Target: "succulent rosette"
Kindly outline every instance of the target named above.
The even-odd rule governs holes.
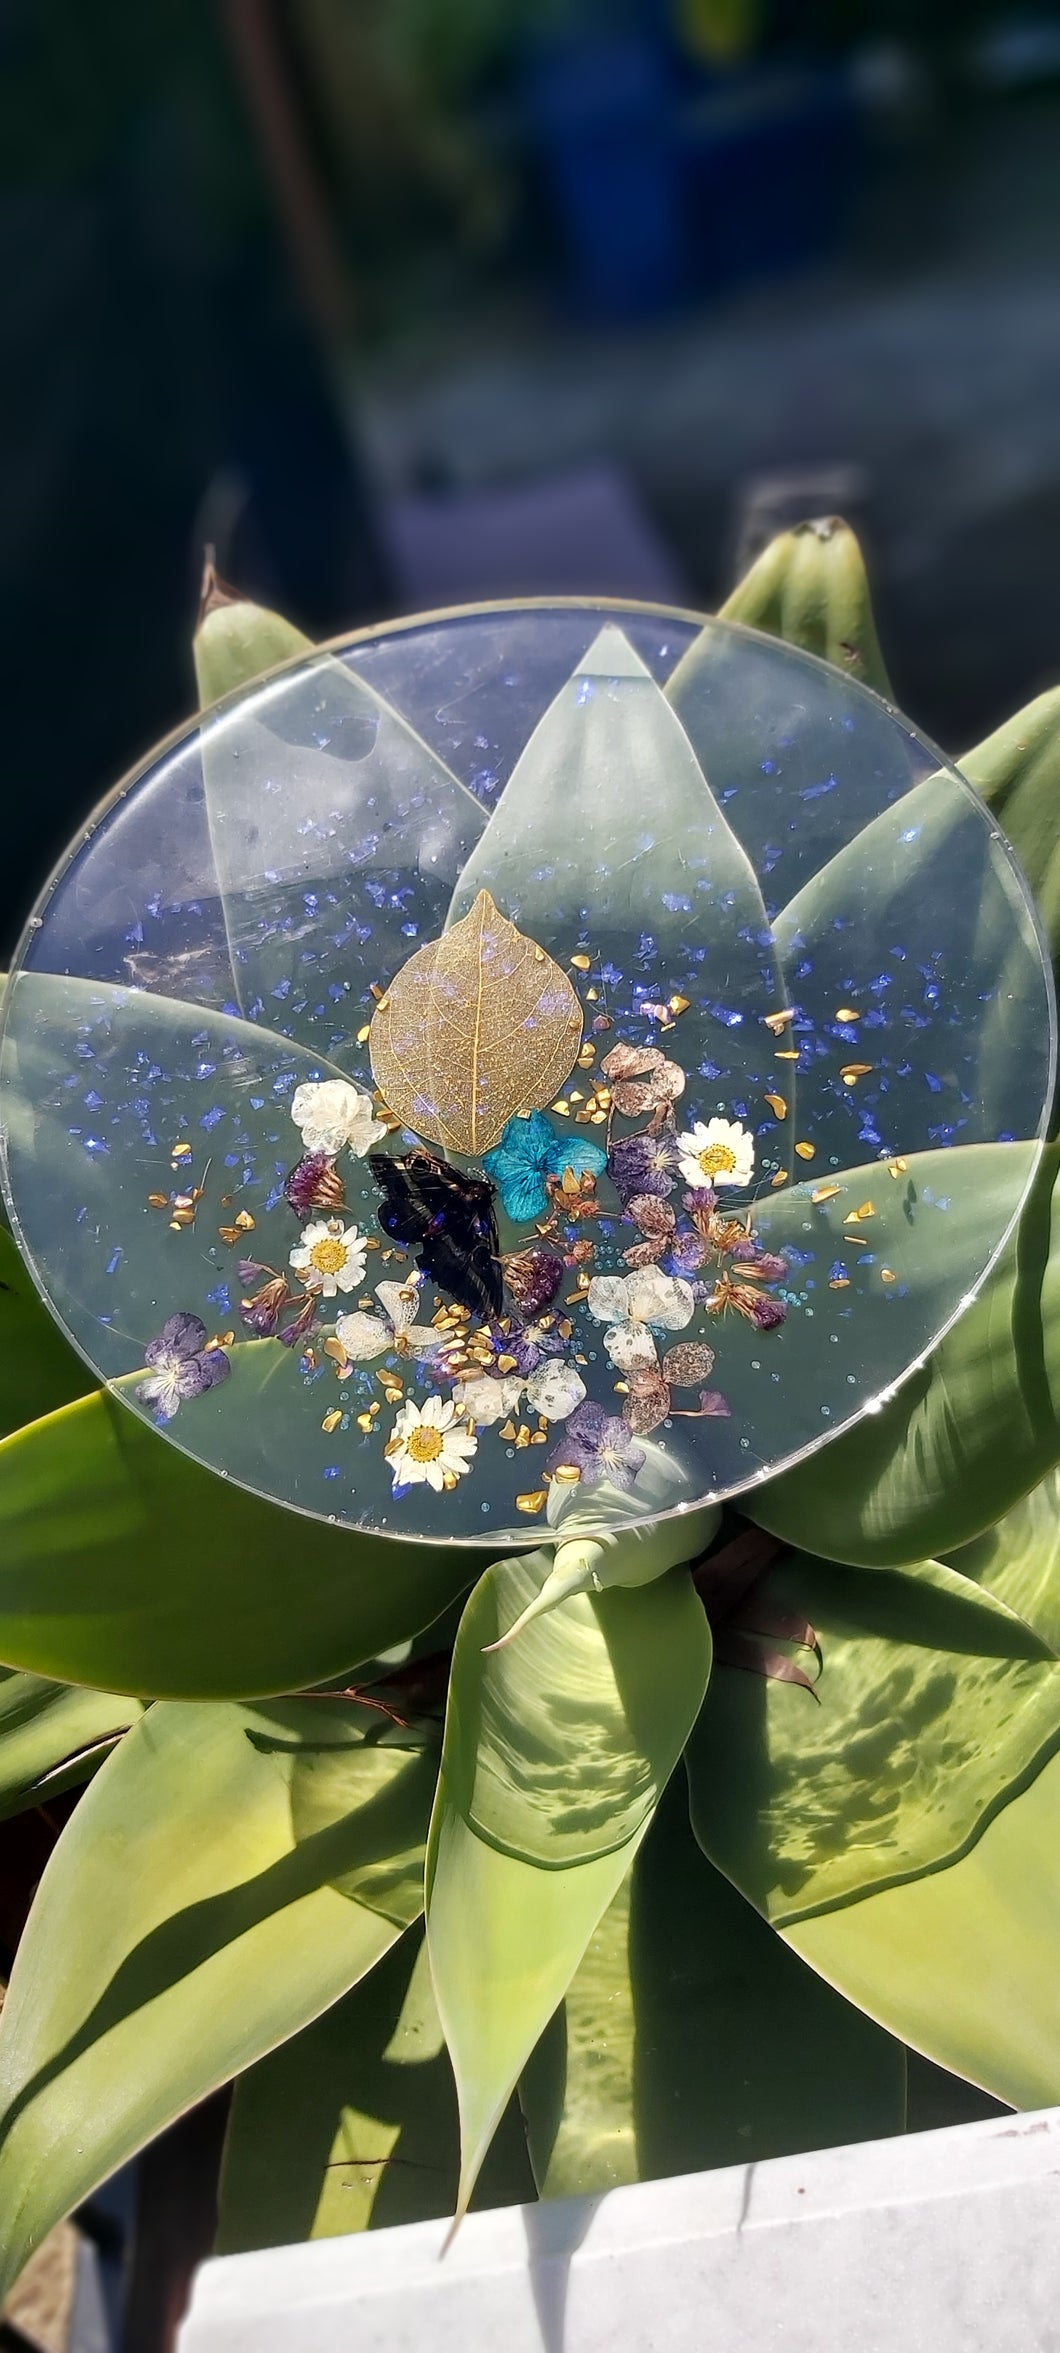
[[[579,1967],[592,1940],[631,1985],[631,1915],[662,1839],[683,1839],[741,1956],[759,1913],[821,1972],[798,2044],[892,2129],[899,2102],[891,2053],[903,2035],[1002,2095],[1036,2095],[1037,2023],[981,2061],[986,2002],[934,2003],[911,1961],[859,1934],[860,1907],[966,1851],[1056,1738],[1041,1614],[957,1550],[1001,1511],[901,1518],[902,1471],[844,1519],[828,1465],[888,1430],[1041,1195],[1055,1010],[1038,918],[1008,845],[966,781],[898,713],[842,671],[727,623],[592,605],[485,612],[401,625],[317,655],[272,617],[267,644],[287,665],[229,694],[106,803],[51,883],[21,942],[4,1005],[0,1076],[5,1191],[16,1245],[80,1360],[50,1411],[10,1441],[15,1562],[53,1475],[97,1536],[32,1538],[56,1590],[77,1560],[77,1604],[6,1606],[0,1569],[0,1657],[151,1700],[70,1830],[97,1806],[116,1854],[141,1771],[160,1822],[250,1823],[237,1865],[204,1831],[187,1903],[202,1923],[199,1967],[222,1994],[204,2036],[167,2028],[165,2056],[146,2056],[127,1955],[185,1912],[152,1854],[44,2048],[15,1978],[0,2031],[18,2111],[0,2174],[0,2279],[40,2228],[186,2101],[258,2059],[236,2104],[228,2185],[230,2219],[254,2137],[255,2098],[271,2149],[283,2110],[282,2035],[376,2031],[356,2009],[377,1969],[394,1975],[379,2016],[428,2041],[440,2026],[457,2075],[462,2208],[519,2079],[542,2194],[601,2184],[578,2152]],[[120,2120],[99,2148],[24,2086],[84,2044],[77,2113],[92,2113],[96,2065]],[[528,2061],[554,2010],[571,2007],[567,2094],[550,2112]],[[77,1915],[79,1840],[63,1840],[30,1937]],[[203,1959],[232,1888],[264,1892]],[[853,1759],[872,1733],[882,1787],[866,1795]],[[673,1795],[659,1802],[683,1756],[697,1845]]]

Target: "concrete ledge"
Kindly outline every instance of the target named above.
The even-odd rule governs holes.
[[[443,2224],[428,2223],[217,2260],[202,2267],[179,2342],[180,2353],[401,2353],[637,2353],[948,2353],[1060,2353],[1060,2108],[962,2127],[661,2181],[589,2198],[473,2215],[442,2260]]]

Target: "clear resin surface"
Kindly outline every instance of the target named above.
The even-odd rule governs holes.
[[[6,997],[0,1076],[7,1199],[16,1234],[49,1306],[103,1381],[202,1463],[287,1507],[401,1537],[527,1545],[528,1531],[663,1515],[748,1488],[874,1409],[968,1302],[1002,1243],[1033,1174],[1055,1055],[1052,988],[1028,894],[997,827],[962,778],[891,709],[827,666],[752,632],[653,611],[579,604],[486,610],[394,626],[291,667],[187,729],[112,797],[70,853],[30,922]]]

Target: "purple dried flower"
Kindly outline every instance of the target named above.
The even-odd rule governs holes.
[[[322,1150],[305,1155],[289,1173],[284,1184],[285,1198],[301,1219],[314,1209],[325,1208],[331,1211],[346,1208],[344,1184],[336,1170],[332,1159]]]
[[[274,1275],[252,1296],[241,1301],[241,1317],[246,1326],[259,1337],[272,1337],[276,1332],[280,1316],[291,1297],[285,1277]],[[252,1272],[266,1272],[264,1268],[252,1268]]]
[[[731,1410],[729,1404],[720,1392],[704,1390],[700,1392],[699,1405],[699,1415],[723,1418],[731,1418]]]
[[[668,1263],[669,1270],[681,1278],[696,1272],[703,1264],[708,1254],[707,1245],[703,1237],[694,1231],[681,1231],[672,1238]]]
[[[582,1485],[591,1488],[606,1480],[624,1492],[630,1491],[645,1460],[644,1450],[636,1443],[632,1432],[623,1419],[607,1415],[601,1405],[587,1400],[571,1414],[564,1427],[563,1434],[547,1465],[552,1475],[561,1467],[578,1468]]]
[[[199,1317],[184,1310],[167,1319],[160,1335],[145,1348],[145,1358],[152,1375],[139,1383],[139,1395],[155,1405],[156,1418],[163,1423],[170,1421],[182,1403],[226,1379],[232,1371],[229,1358],[222,1348],[208,1346],[206,1327]]]
[[[278,1337],[284,1346],[293,1347],[302,1339],[311,1326],[319,1303],[319,1294],[306,1292],[303,1297],[299,1310],[292,1322],[279,1331]]]
[[[707,1218],[716,1208],[717,1198],[713,1188],[708,1186],[687,1189],[682,1197],[684,1206],[691,1215]]]
[[[525,1380],[548,1358],[564,1354],[564,1342],[554,1326],[545,1327],[537,1322],[524,1326],[513,1323],[510,1330],[504,1331],[499,1324],[491,1324],[487,1329],[489,1344],[495,1355],[513,1357],[518,1374]]]
[[[640,1133],[612,1143],[608,1160],[609,1173],[624,1205],[639,1195],[667,1196],[673,1189],[678,1157],[675,1131],[671,1122],[656,1135]]]
[[[533,1318],[540,1314],[551,1302],[562,1284],[564,1273],[563,1259],[546,1250],[530,1249],[507,1255],[503,1261],[504,1281],[511,1295],[525,1314]]]
[[[778,1327],[785,1321],[787,1309],[783,1302],[769,1296],[761,1296],[756,1302],[752,1314],[752,1319],[759,1330],[768,1331]]]

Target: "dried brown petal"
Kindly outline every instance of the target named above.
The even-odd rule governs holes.
[[[619,1041],[610,1051],[601,1064],[602,1071],[611,1081],[632,1079],[657,1069],[666,1060],[659,1048],[648,1046],[635,1046]]]
[[[667,1237],[673,1232],[676,1222],[675,1212],[670,1203],[655,1195],[637,1195],[630,1200],[627,1206],[627,1213],[645,1235]]]
[[[636,1436],[646,1436],[656,1429],[668,1416],[670,1409],[669,1384],[656,1367],[643,1367],[631,1369],[628,1382],[628,1393],[623,1406],[623,1417]]]
[[[679,1387],[694,1387],[709,1377],[715,1362],[714,1350],[702,1343],[684,1342],[676,1345],[667,1351],[662,1360],[662,1374],[671,1385]]]

